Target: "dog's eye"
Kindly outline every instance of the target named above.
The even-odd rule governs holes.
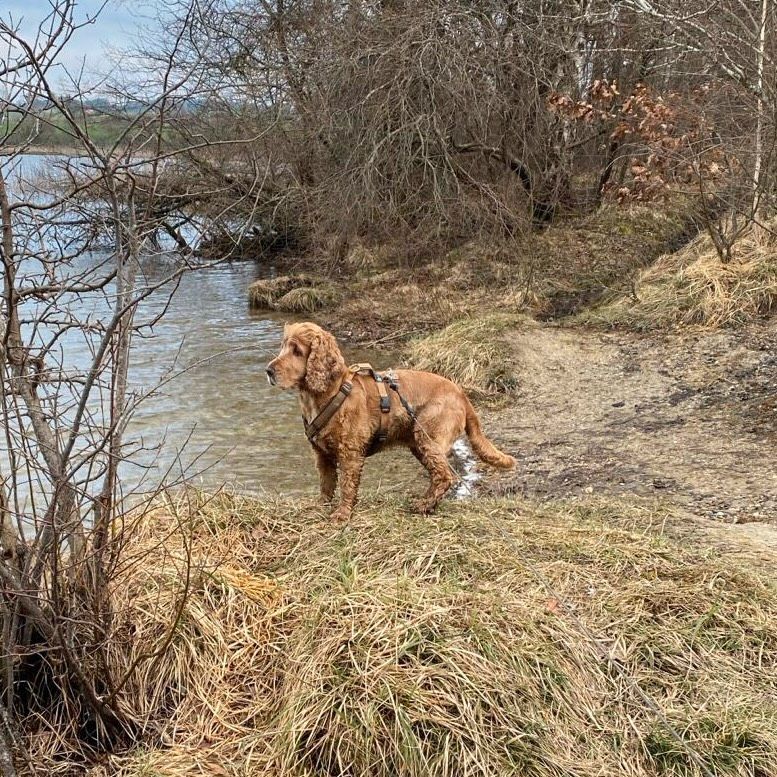
[[[302,351],[300,347],[296,343],[292,343],[292,351],[295,356],[302,356]]]

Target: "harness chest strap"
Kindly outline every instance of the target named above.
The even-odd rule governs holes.
[[[308,422],[303,415],[303,421],[306,435],[309,441],[313,444],[315,439],[338,411],[351,392],[353,387],[352,381],[356,371],[351,368],[348,372],[347,376],[336,393],[315,417],[312,421]]]
[[[391,408],[391,401],[386,388],[386,379],[381,374],[376,372],[369,363],[360,363],[351,366],[340,388],[313,420],[309,422],[303,417],[306,436],[311,443],[315,445],[315,439],[338,411],[353,389],[353,379],[356,374],[369,374],[375,381],[378,389],[381,411],[378,431],[370,446],[370,453],[374,452],[387,440],[388,428],[388,418]]]

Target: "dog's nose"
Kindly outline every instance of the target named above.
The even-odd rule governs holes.
[[[266,369],[267,378],[270,385],[275,385],[275,381],[276,377],[275,368],[270,365]]]

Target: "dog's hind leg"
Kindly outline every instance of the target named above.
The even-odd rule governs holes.
[[[430,437],[422,427],[418,427],[414,433],[413,452],[427,470],[430,477],[430,484],[424,496],[415,503],[416,509],[422,513],[431,513],[445,494],[451,487],[455,480],[447,459],[447,451],[434,438]]]

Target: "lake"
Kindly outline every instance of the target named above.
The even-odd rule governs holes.
[[[186,272],[171,299],[168,285],[141,302],[134,322],[142,329],[133,339],[130,386],[135,395],[148,391],[164,376],[175,375],[140,404],[129,425],[125,438],[130,459],[120,470],[123,491],[156,486],[169,472],[173,480],[185,472],[191,481],[208,489],[227,483],[243,490],[295,495],[316,493],[318,481],[309,444],[304,436],[296,395],[268,386],[264,366],[277,353],[285,318],[271,313],[248,310],[247,288],[253,279],[268,273],[270,269],[258,263],[244,261],[217,265]],[[408,451],[396,450],[369,459],[365,471],[365,487],[418,492],[427,480],[425,472]],[[58,356],[66,373],[78,376],[90,366],[94,340],[76,328],[61,337]],[[70,299],[66,313],[77,319],[108,320],[114,296],[110,287],[105,296],[90,294]],[[144,261],[140,286],[154,284],[177,268],[175,256],[162,253]],[[96,252],[75,259],[70,272],[95,269],[95,277],[105,273],[109,255]],[[392,366],[391,353],[346,350],[346,361],[370,361],[379,368]],[[27,155],[16,172],[28,175],[47,160]],[[101,400],[97,392],[92,407],[98,418]],[[36,310],[32,302],[27,313]]]

